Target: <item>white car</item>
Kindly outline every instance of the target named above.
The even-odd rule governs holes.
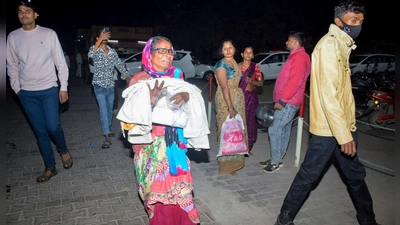
[[[199,60],[192,55],[193,61],[195,68],[196,78],[201,78],[207,81],[209,81],[211,76],[214,76],[214,66],[206,64],[202,64]]]
[[[213,66],[200,63],[195,57],[191,56],[191,51],[177,50],[173,60],[173,65],[179,68],[183,71],[185,80],[191,78],[202,78],[208,81],[210,76],[214,74]],[[127,58],[123,61],[130,74],[133,75],[137,73],[142,70],[142,63],[141,65],[142,57],[142,52],[139,52]]]
[[[286,51],[280,51],[278,52],[259,53],[254,56],[254,57],[253,61],[258,64],[261,70],[264,80],[275,80],[278,76],[278,75],[287,59],[290,54],[290,52]]]
[[[383,54],[354,54],[356,55],[351,55],[349,59],[350,67],[351,70],[353,75],[355,74],[359,74],[364,72],[370,73],[374,70],[376,70],[376,72],[383,72],[387,70],[392,73],[395,71],[395,55]]]
[[[138,53],[139,52],[117,52],[118,55],[121,61],[122,61],[131,56]]]
[[[131,76],[136,74],[137,73],[142,70],[142,52],[138,52],[134,54],[125,59],[121,59],[124,64],[125,68],[129,71],[129,73]]]

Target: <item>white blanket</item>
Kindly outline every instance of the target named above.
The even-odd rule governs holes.
[[[151,143],[153,140],[150,133],[152,128],[152,123],[160,124],[183,128],[184,137],[187,138],[189,147],[199,149],[210,149],[208,135],[210,132],[208,125],[204,101],[200,90],[196,86],[182,80],[176,79],[157,78],[153,79],[140,81],[124,90],[121,96],[125,99],[123,105],[119,111],[117,117],[121,121],[136,124],[135,127],[128,131],[128,141],[133,144],[146,143]],[[168,95],[163,97],[158,100],[153,109],[150,103],[150,95],[147,83],[153,88],[157,79],[164,81],[164,87],[167,91]],[[169,101],[169,96],[179,92],[188,92],[190,97],[188,102],[184,103],[179,110],[171,109]]]

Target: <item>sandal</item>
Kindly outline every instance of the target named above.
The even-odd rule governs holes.
[[[73,159],[70,153],[69,152],[68,150],[67,152],[61,155],[62,162],[64,170],[65,169],[70,169],[73,165]],[[62,156],[66,154],[68,154],[70,156],[67,160],[63,160]]]
[[[43,174],[37,177],[37,182],[40,183],[46,182],[50,180],[50,178],[58,174],[58,173],[55,168],[51,168],[53,169],[49,169],[45,170]],[[52,173],[49,175],[48,176],[46,172],[48,172],[49,171]]]
[[[103,150],[104,149],[106,149],[110,148],[111,142],[108,141],[104,141],[102,145]]]

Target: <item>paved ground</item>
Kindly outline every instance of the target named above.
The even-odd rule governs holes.
[[[17,102],[7,88],[6,152],[6,224],[36,225],[45,224],[86,225],[90,224],[131,225],[145,225],[148,221],[135,187],[135,181],[130,144],[120,134],[118,121],[114,120],[113,129],[117,134],[110,149],[100,149],[103,140],[96,102],[89,89],[80,79],[73,77],[70,80],[70,109],[60,116],[70,151],[74,158],[74,167],[69,170],[63,169],[59,157],[57,162],[59,174],[46,183],[38,184],[35,179],[43,171],[43,163],[32,132]],[[211,132],[209,136],[211,149],[199,151],[189,150],[188,155],[191,160],[192,171],[195,184],[194,196],[201,215],[201,225],[273,225],[284,197],[298,169],[294,166],[297,135],[298,122],[294,125],[288,152],[284,162],[284,167],[272,174],[262,173],[258,162],[269,158],[268,134],[260,131],[258,140],[253,149],[253,155],[247,158],[245,167],[234,177],[218,175],[218,165],[215,159],[217,153],[216,144],[215,114],[211,122]],[[367,182],[373,198],[376,218],[383,225],[395,225],[395,146],[393,130],[377,130],[361,123],[358,127],[360,132],[359,156],[367,167]],[[306,225],[333,224],[350,225],[357,224],[355,217],[355,210],[333,159],[331,164],[327,169],[321,180],[300,211],[295,221],[296,225]],[[301,138],[301,161],[305,152],[309,135],[306,115]],[[271,101],[273,82],[264,84],[264,94],[260,96],[260,101]],[[208,87],[198,81],[199,86],[203,91],[207,104]]]

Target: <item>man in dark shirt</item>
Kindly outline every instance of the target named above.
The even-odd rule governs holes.
[[[102,30],[97,38],[96,42],[89,50],[88,57],[93,58],[94,68],[94,74],[92,82],[93,88],[99,107],[100,113],[100,117],[103,133],[105,140],[103,143],[102,148],[109,148],[111,144],[111,140],[110,138],[115,136],[115,134],[110,132],[113,116],[114,94],[114,88],[115,84],[113,71],[115,66],[120,71],[122,80],[126,80],[127,84],[129,83],[130,79],[129,73],[123,65],[116,51],[106,44],[107,43],[112,33]]]

